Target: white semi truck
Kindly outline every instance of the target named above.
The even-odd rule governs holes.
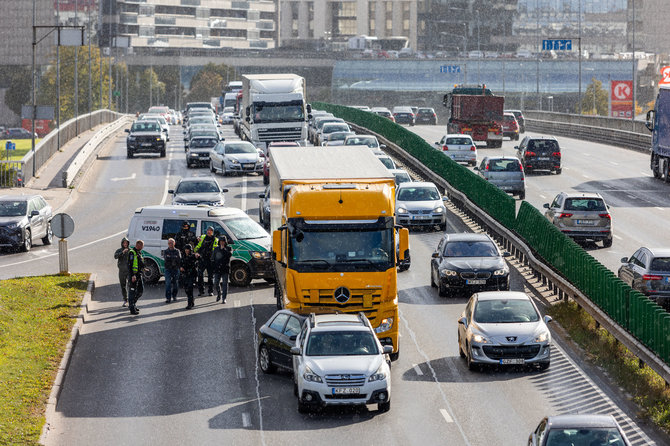
[[[311,106],[305,102],[305,82],[303,77],[293,74],[257,74],[257,75],[242,75],[242,96],[240,128],[240,137],[251,142],[258,147],[265,149],[268,143],[275,141],[295,141],[304,146],[307,142],[307,125],[311,112]]]

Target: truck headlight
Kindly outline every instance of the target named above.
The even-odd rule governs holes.
[[[386,332],[392,328],[394,322],[393,317],[387,317],[389,318],[384,318],[381,322],[379,326],[374,329],[375,332],[378,333]]]
[[[370,376],[368,380],[370,382],[378,381],[386,379],[386,374],[384,370],[383,369],[383,365],[380,365],[380,366],[375,373]]]
[[[256,259],[270,259],[272,254],[268,251],[251,251],[250,253],[253,258]]]
[[[322,383],[323,382],[321,377],[313,372],[309,367],[306,367],[306,368],[303,374],[303,379],[304,377],[305,381]]]

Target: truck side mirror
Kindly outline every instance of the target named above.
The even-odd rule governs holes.
[[[651,131],[655,130],[655,126],[654,124],[656,111],[654,110],[649,110],[647,113],[645,126]]]
[[[308,114],[311,114],[312,113],[312,109],[311,104],[306,104],[306,110]]]
[[[272,250],[275,261],[282,263],[282,246],[281,242],[282,230],[275,230],[272,234]]]
[[[406,259],[409,254],[409,230],[406,228],[401,228],[398,230],[399,236],[399,261]]]

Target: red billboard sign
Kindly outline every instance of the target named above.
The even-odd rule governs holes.
[[[632,117],[633,109],[633,85],[632,81],[613,81],[611,83],[611,92],[610,96],[611,106],[611,117],[626,118],[630,119]]]

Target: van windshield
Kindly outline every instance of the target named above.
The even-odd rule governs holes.
[[[237,240],[255,239],[268,237],[268,233],[257,223],[249,217],[239,217],[241,218],[236,218],[225,220],[225,224]]]

